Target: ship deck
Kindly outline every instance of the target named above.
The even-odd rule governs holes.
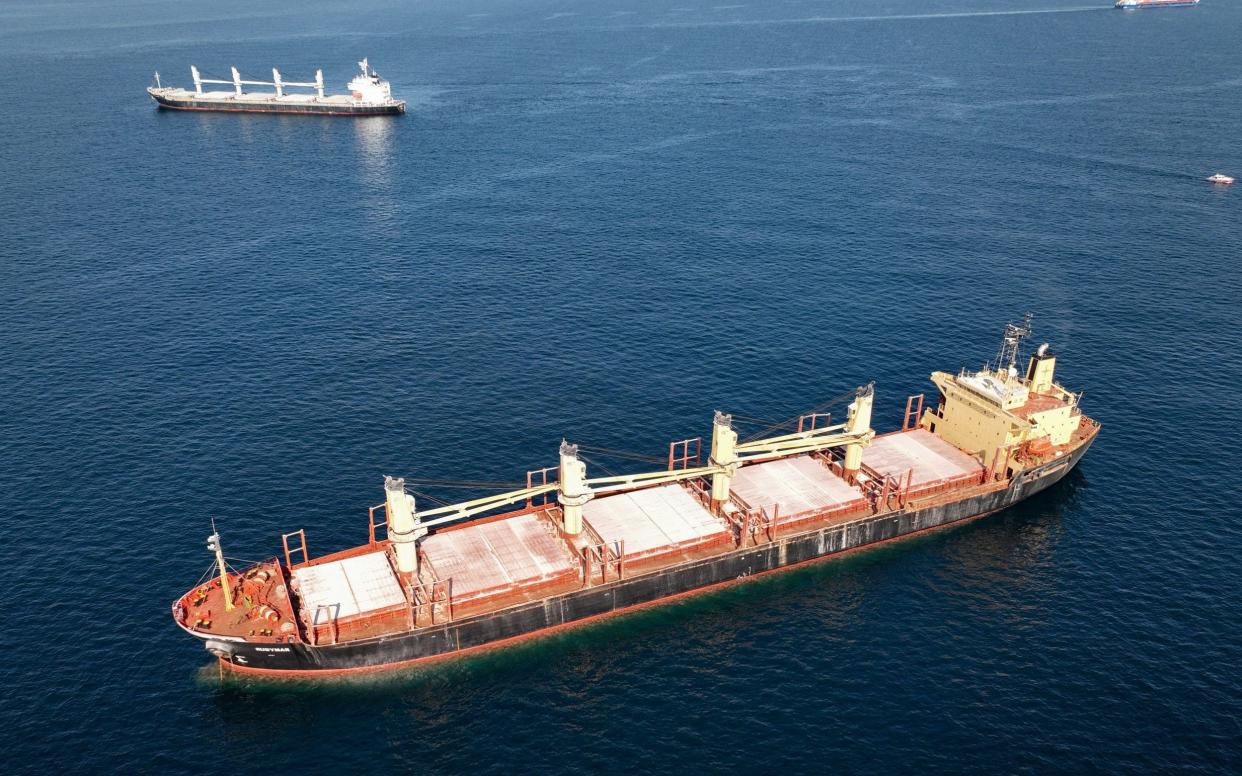
[[[863,452],[862,463],[882,475],[901,481],[908,480],[910,494],[923,494],[952,487],[959,484],[977,481],[983,475],[983,466],[976,458],[962,451],[925,429],[918,428],[877,436]]]
[[[425,537],[421,545],[424,576],[433,581],[447,581],[452,602],[462,605],[487,599],[499,594],[515,594],[578,578],[580,564],[565,543],[559,539],[554,519],[544,510],[510,515],[503,519],[466,525]]]
[[[269,561],[234,577],[236,609],[226,613],[218,579],[191,591],[178,602],[180,623],[193,633],[262,642],[301,640],[316,644],[338,643],[427,627],[555,596],[615,578],[654,573],[750,546],[903,508],[902,502],[879,503],[858,484],[848,483],[827,457],[802,455],[741,466],[733,479],[734,507],[729,518],[716,514],[701,501],[702,489],[676,483],[599,496],[584,506],[584,534],[570,538],[560,532],[560,507],[535,504],[507,513],[441,529],[421,540],[419,578],[406,580],[396,572],[390,544],[385,540],[293,565],[287,576],[279,561]],[[917,499],[920,505],[958,499],[1006,485],[1001,481],[987,481],[984,467],[974,458],[921,428],[877,436],[863,454],[864,470],[906,483],[902,498]],[[1089,441],[1097,424],[1087,418],[1070,447]],[[737,519],[738,515],[760,515],[758,523]]]
[[[732,540],[729,524],[712,513],[683,485],[674,483],[601,498],[588,502],[584,509],[585,524],[603,544],[608,545],[628,563],[668,555],[675,555],[705,547],[725,545]]]
[[[829,515],[849,515],[865,510],[869,504],[861,490],[838,476],[820,456],[800,455],[794,457],[759,463],[741,468],[734,477],[732,488],[736,501],[753,509],[758,509],[782,529],[805,522],[824,521]]]

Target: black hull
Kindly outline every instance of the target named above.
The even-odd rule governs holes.
[[[174,110],[213,112],[290,114],[303,115],[358,116],[398,115],[404,113],[405,103],[400,103],[388,106],[312,105],[298,105],[267,103],[241,103],[218,101],[178,100],[154,95],[152,97],[161,109]]]
[[[596,618],[731,581],[837,555],[844,552],[946,526],[1005,509],[1053,485],[1075,467],[1090,446],[1094,436],[1068,456],[1021,473],[1007,488],[913,511],[893,511],[778,539],[768,544],[737,549],[715,557],[590,587],[499,611],[400,634],[330,646],[212,643],[230,653],[221,659],[242,671],[318,673],[368,670],[448,656]]]

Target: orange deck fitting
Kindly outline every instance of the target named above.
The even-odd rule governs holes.
[[[723,521],[704,508],[684,486],[675,483],[596,499],[584,505],[585,522],[608,544],[624,541],[625,558],[629,560],[649,557],[732,541],[732,531]]]
[[[463,603],[492,595],[545,584],[578,576],[580,563],[556,534],[553,524],[536,513],[526,513],[499,520],[471,525],[430,535],[421,541],[421,552],[439,580],[450,580],[452,598],[455,603]]]
[[[877,436],[863,452],[863,463],[881,474],[901,480],[913,469],[910,493],[925,493],[948,485],[981,478],[983,466],[973,457],[959,450],[930,432],[922,428]]]
[[[776,516],[778,525],[797,521],[801,518],[861,509],[868,504],[861,492],[836,475],[817,459],[808,454],[741,467],[733,478],[731,488],[750,507],[763,509],[769,516]]]

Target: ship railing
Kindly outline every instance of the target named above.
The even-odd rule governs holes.
[[[835,471],[833,464],[834,460],[832,456],[832,449],[812,452],[810,456],[831,470]]]
[[[410,585],[409,589],[411,629],[426,625],[435,625],[453,621],[452,591],[452,578],[434,580],[430,586],[426,585],[421,578]]]
[[[526,477],[527,491],[537,487],[543,487],[557,482],[557,477],[549,478],[549,472],[557,472],[559,477],[559,467],[547,467],[540,469],[528,471]],[[547,506],[552,503],[551,491],[526,498],[526,508],[533,508],[537,506]]]
[[[758,537],[761,531],[765,536],[768,543],[774,541],[777,524],[780,512],[780,504],[775,504],[770,515],[764,507],[752,508],[743,513],[744,537],[748,534],[753,546],[759,546]]]
[[[859,489],[867,501],[873,512],[877,513],[883,510],[885,505],[881,500],[881,492],[883,479],[875,479],[869,476],[864,478],[859,478],[857,484]]]
[[[822,450],[816,451],[812,453],[812,457],[828,468],[833,474],[844,479],[844,468],[843,464],[844,452],[841,448],[829,448]],[[866,468],[864,464],[863,470],[866,474]]]
[[[830,448],[812,453],[812,457],[828,468],[835,476],[845,478],[844,465],[844,451],[840,448]],[[859,473],[865,475],[865,479],[880,481],[886,476],[864,463],[860,463]]]
[[[760,544],[758,536],[761,531],[766,535],[769,542],[774,539],[777,520],[779,513],[779,504],[774,506],[774,511],[771,515],[762,507],[754,507],[737,493],[730,493],[729,503],[736,509],[730,510],[721,510],[721,515],[730,525],[735,535],[735,540],[739,548],[745,546],[748,537],[753,547]]]
[[[309,563],[309,557],[308,553],[305,533],[304,529],[300,529],[294,532],[282,534],[282,543],[286,567],[291,570],[298,566],[302,566]],[[292,554],[296,552],[301,552],[301,560],[296,567],[292,560]],[[291,537],[298,537],[299,543],[291,547],[289,541]]]
[[[802,433],[831,425],[832,413],[824,413],[814,412],[799,416],[798,421],[798,433]],[[823,419],[822,425],[818,422]]]
[[[677,469],[698,468],[701,464],[702,437],[694,438],[676,441],[669,443],[668,465],[668,472]]]
[[[871,504],[872,510],[876,513],[904,507],[908,501],[913,475],[913,467],[904,474],[896,476],[884,474],[865,466],[864,477],[860,477],[860,488]]]
[[[584,541],[592,545],[602,544],[606,541],[602,535],[597,531],[588,518],[584,514],[583,519],[583,525]],[[559,528],[563,523],[563,518],[558,519],[556,515],[550,510],[548,514],[554,525]]]
[[[751,505],[735,492],[731,492],[728,500],[717,512],[731,527],[735,535],[735,540],[740,548],[745,539],[746,521],[745,515],[752,510]],[[734,509],[728,509],[730,505]]]
[[[864,463],[860,463],[859,472],[876,481],[883,480],[887,475],[884,474],[870,466]]]
[[[702,506],[709,511],[712,511],[712,501],[710,488],[703,479],[697,479],[686,480],[681,483]]]
[[[595,568],[599,567],[601,584],[609,582],[608,573],[611,567],[617,580],[624,578],[624,568],[625,552],[624,539],[610,541],[584,547],[583,556],[585,567],[585,582],[588,587],[594,584]]]
[[[369,532],[369,536],[368,541],[369,545],[374,546],[378,544],[377,535],[377,529],[383,527],[386,532],[387,526],[387,520],[386,503],[382,503],[368,508]],[[382,520],[376,521],[376,514],[382,512]]]
[[[903,477],[899,475],[895,477],[891,475],[885,477],[882,495],[882,502],[887,506],[891,506],[888,499],[892,498],[896,503],[897,508],[904,508],[908,502],[913,480],[914,469],[910,468]]]
[[[752,505],[736,492],[732,491],[729,496],[729,500],[734,504],[742,511],[747,511],[752,509]]]
[[[321,604],[317,606],[309,629],[312,643],[317,646],[321,644],[320,635],[320,627],[327,625],[332,640],[328,644],[337,644],[339,637],[338,620],[340,604]]]
[[[918,427],[923,412],[924,404],[925,394],[920,394],[908,396],[903,418],[902,431],[910,430]]]

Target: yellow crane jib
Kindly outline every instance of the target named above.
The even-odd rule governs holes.
[[[730,415],[717,411],[713,425],[712,448],[708,464],[700,467],[587,478],[585,465],[578,456],[578,445],[562,441],[558,481],[418,512],[413,512],[413,498],[405,494],[418,538],[426,534],[426,529],[452,522],[555,491],[562,510],[566,534],[576,535],[582,531],[582,508],[593,498],[639,487],[657,485],[710,476],[712,480],[712,500],[718,504],[728,500],[730,483],[739,466],[752,461],[797,455],[837,447],[847,447],[845,471],[857,470],[862,450],[876,435],[870,426],[873,385],[858,388],[845,423],[738,444]],[[393,514],[393,498],[390,490],[389,515]],[[403,501],[397,498],[396,504],[399,514]]]
[[[424,529],[459,520],[480,513],[519,502],[532,497],[558,490],[558,483],[552,483],[493,495],[420,512],[417,516]],[[427,520],[429,516],[437,519]]]

